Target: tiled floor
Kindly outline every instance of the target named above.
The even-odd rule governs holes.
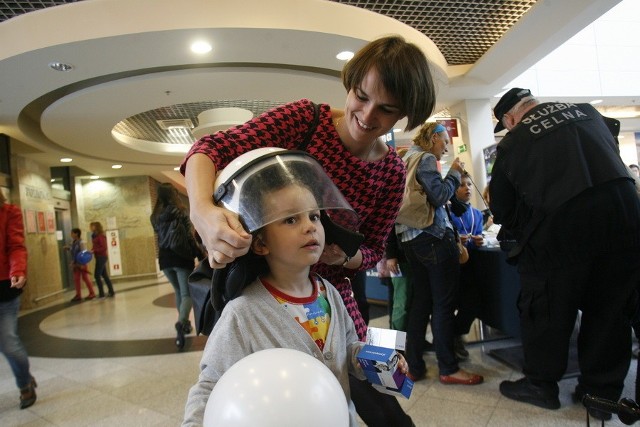
[[[29,351],[33,374],[38,382],[38,399],[35,405],[25,410],[18,409],[18,394],[9,366],[4,360],[0,361],[0,425],[4,427],[15,426],[176,426],[180,423],[188,390],[197,378],[201,353],[205,341],[203,337],[190,338],[184,351],[177,351],[173,342],[175,316],[172,287],[163,279],[116,284],[117,295],[114,299],[96,300],[75,304],[63,303],[22,314],[20,321],[20,333]],[[554,412],[502,398],[497,385],[504,379],[519,378],[520,374],[485,353],[491,348],[508,345],[510,341],[494,341],[484,345],[478,344],[468,345],[471,359],[462,366],[485,376],[485,383],[477,386],[444,386],[437,381],[435,358],[430,352],[425,355],[429,369],[428,379],[416,383],[411,399],[400,401],[418,426],[586,426],[585,410],[570,401],[576,379],[563,380],[560,384],[562,408]],[[634,359],[623,395],[633,398],[636,364]],[[387,327],[386,317],[373,319],[372,326]],[[611,426],[625,425],[616,419],[605,424]]]

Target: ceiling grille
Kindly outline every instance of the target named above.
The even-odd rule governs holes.
[[[197,128],[199,124],[197,116],[203,111],[216,108],[235,107],[251,110],[255,117],[268,110],[284,103],[279,101],[247,100],[216,100],[172,105],[140,113],[123,120],[114,126],[114,131],[126,136],[137,139],[172,144],[192,144],[196,139],[192,134],[190,129],[162,129],[156,121],[190,120]]]
[[[421,32],[431,39],[443,54],[449,65],[473,64],[510,28],[535,4],[537,0],[330,0],[340,3],[360,7],[395,19],[408,25]]]

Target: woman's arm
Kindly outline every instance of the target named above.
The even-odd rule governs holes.
[[[444,179],[437,167],[437,160],[435,156],[427,154],[423,156],[418,166],[416,174],[416,178],[425,191],[429,202],[434,206],[442,206],[449,201],[459,186],[461,181],[461,177],[459,160],[457,165],[455,160]]]

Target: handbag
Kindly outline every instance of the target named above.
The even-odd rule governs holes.
[[[416,178],[416,169],[422,157],[426,152],[411,154],[405,161],[407,169],[406,180],[402,203],[395,222],[417,229],[423,229],[433,224],[435,212],[435,207],[428,202],[426,194],[424,190]]]
[[[161,237],[161,241],[159,241],[159,247],[169,249],[175,253],[185,258],[194,258],[198,252],[196,243],[190,228],[185,223],[185,221],[181,215],[177,215],[172,220]]]
[[[454,225],[453,230],[457,246],[459,253],[459,264],[465,264],[469,259],[469,255],[468,250],[465,245],[461,242],[460,235]],[[452,217],[451,219],[451,213],[448,205],[445,205],[446,210],[450,221],[453,225]]]

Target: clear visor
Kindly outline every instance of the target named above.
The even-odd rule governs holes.
[[[304,152],[283,150],[267,154],[245,164],[236,171],[229,172],[225,169],[224,181],[215,183],[214,201],[219,205],[238,214],[247,231],[251,233],[273,222],[306,212],[325,211],[333,222],[349,230],[358,230],[358,216],[314,158]]]

